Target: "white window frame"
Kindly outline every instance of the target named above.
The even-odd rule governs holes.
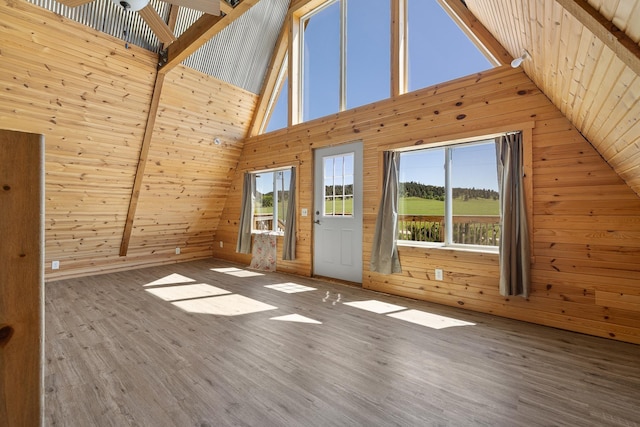
[[[263,233],[267,232],[279,235],[284,235],[284,230],[278,230],[278,215],[277,190],[277,172],[283,172],[290,171],[292,167],[280,167],[278,168],[268,169],[252,172],[251,171],[252,179],[252,195],[254,199],[257,191],[255,181],[258,175],[262,174],[273,173],[272,187],[274,196],[273,204],[272,223],[271,229],[258,229],[254,228],[256,220],[255,221],[256,206],[252,205],[251,221],[252,231],[251,229],[252,234]],[[285,190],[288,192],[291,190]]]
[[[453,242],[453,227],[449,225],[453,224],[453,192],[451,170],[451,149],[455,147],[491,144],[491,140],[496,136],[486,136],[463,141],[454,141],[435,144],[429,147],[416,148],[401,150],[397,150],[402,152],[417,151],[425,151],[439,149],[444,149],[445,162],[444,166],[445,182],[445,206],[444,217],[445,231],[444,242],[423,242],[400,239],[395,240],[399,246],[436,248],[462,250],[477,252],[495,253],[499,253],[499,246],[487,245],[478,245]]]
[[[304,23],[313,16],[321,12],[335,3],[340,3],[340,21],[339,25],[340,29],[339,42],[340,48],[339,55],[340,59],[339,80],[339,111],[344,111],[346,104],[346,51],[345,47],[346,41],[346,1],[340,0],[330,0],[301,16],[297,23],[300,40],[298,57],[299,61],[297,65],[299,72],[299,76],[296,88],[299,97],[297,116],[300,120],[304,115],[304,106],[305,102],[304,95],[304,75],[305,71],[303,50],[305,45],[304,34],[305,34]]]

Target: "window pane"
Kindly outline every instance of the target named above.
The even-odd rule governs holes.
[[[334,205],[334,200],[333,196],[326,196],[324,200],[325,205],[324,210],[325,217],[326,216],[333,216],[334,212],[335,212]]]
[[[451,148],[451,160],[453,204],[453,243],[485,245],[498,245],[499,229],[499,197],[497,175],[495,143],[492,141],[485,144],[462,145]]]
[[[401,153],[399,178],[400,182],[399,201],[399,239],[404,240],[431,242],[444,242],[445,187],[444,172],[444,149],[440,148]]]
[[[301,23],[303,30],[303,41],[302,72],[303,88],[302,92],[303,104],[302,119],[306,121],[339,111],[340,69],[340,2],[335,2],[310,16]]]
[[[288,86],[288,78],[285,78],[281,88],[277,96],[277,99],[272,108],[270,119],[266,127],[265,132],[269,132],[287,127],[288,123],[288,94],[287,90]]]
[[[414,0],[408,0],[408,90],[411,91],[472,74],[494,67],[453,21],[436,1]]]
[[[255,174],[255,187],[253,220],[253,229],[262,231],[265,230],[272,230],[273,224],[273,210],[274,205],[273,194],[274,194],[273,185],[274,174],[270,171],[265,173]]]
[[[325,216],[338,216],[353,215],[353,183],[354,155],[351,153],[345,155],[326,157],[323,159],[324,167],[325,206],[323,210]],[[350,171],[349,175],[345,171]]]
[[[289,205],[289,190],[291,174],[290,170],[276,171],[276,180],[275,184],[277,192],[277,221],[274,225],[273,231],[284,232],[286,221],[287,210]]]
[[[347,86],[346,103],[346,109],[353,108],[390,97],[390,12],[391,8],[389,0],[348,0],[347,5],[346,88]]]

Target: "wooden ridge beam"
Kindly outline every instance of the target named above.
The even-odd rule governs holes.
[[[602,15],[585,0],[556,0],[559,4],[609,48],[613,51],[618,58],[638,75],[640,75],[640,47],[628,36]]]
[[[209,40],[225,28],[256,4],[260,0],[241,0],[228,14],[217,16],[205,14],[192,25],[174,42],[167,48],[167,59],[165,63],[160,66],[158,72],[162,74],[166,73],[175,67],[196,51]]]

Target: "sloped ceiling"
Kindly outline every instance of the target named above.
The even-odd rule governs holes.
[[[186,66],[256,94],[260,92],[264,76],[277,38],[289,6],[289,0],[261,0],[218,33],[181,63]],[[69,7],[55,0],[26,0],[36,5],[120,39],[125,43],[134,44],[152,52],[159,53],[162,49],[161,43],[138,13],[128,12],[111,0],[94,0],[76,7]],[[174,32],[177,37],[181,35],[202,16],[202,12],[186,8],[180,6],[176,19]],[[158,0],[149,0],[152,6],[165,21],[170,21],[170,3]],[[232,4],[239,4],[237,0],[216,0],[221,2],[222,9],[229,11]]]
[[[640,195],[640,73],[640,46],[640,1],[606,0],[567,0],[546,1],[536,0],[466,0],[467,7],[514,57],[520,56],[525,48],[531,55],[522,65],[526,73],[592,144],[602,156],[636,193]]]

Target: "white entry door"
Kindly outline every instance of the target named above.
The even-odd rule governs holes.
[[[314,183],[314,274],[358,283],[362,282],[362,142],[356,142],[337,146],[315,150]]]

